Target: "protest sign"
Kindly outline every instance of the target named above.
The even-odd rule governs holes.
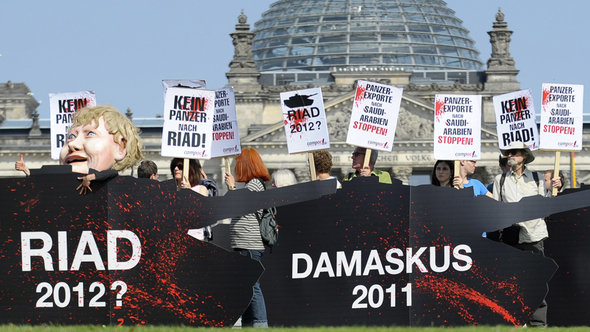
[[[212,157],[221,157],[231,155],[236,155],[241,153],[240,141],[238,127],[235,100],[234,91],[232,87],[215,91],[215,112],[213,116],[213,125],[212,134],[213,138],[212,145]]]
[[[440,160],[476,160],[481,158],[481,95],[436,95],[435,97],[434,132],[434,158]]]
[[[403,89],[392,86],[371,82],[359,80],[357,83],[357,87],[349,125],[346,143],[356,146],[385,151],[392,151],[393,144]]]
[[[77,111],[85,107],[96,106],[96,99],[94,91],[78,91],[80,92],[58,93],[49,93],[50,111],[50,125],[51,147],[51,158],[55,160],[59,159],[62,148],[67,143],[67,133],[70,127],[73,122],[73,118]]]
[[[212,128],[214,108],[215,91],[186,88],[171,87],[166,90],[165,104],[164,109],[164,119],[161,150],[162,156],[183,158],[204,159],[211,159]]]
[[[321,90],[320,88],[309,89],[284,92],[280,94],[281,106],[288,149],[289,154],[330,148],[330,144],[326,118]]]
[[[527,89],[492,97],[496,116],[498,143],[500,149],[505,149],[509,146],[511,142],[519,141],[527,145],[531,151],[539,149],[539,138],[535,115],[533,99],[530,90]]]
[[[578,151],[582,150],[583,118],[583,85],[543,83],[542,88],[542,105],[540,133],[540,149],[555,150]]]

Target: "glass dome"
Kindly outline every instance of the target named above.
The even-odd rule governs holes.
[[[462,23],[442,0],[280,0],[272,4],[259,21],[255,23],[253,51],[254,59],[258,64],[258,69],[263,72],[274,71],[325,71],[361,68],[390,68],[407,71],[426,70],[481,70],[483,64],[478,58],[479,54]]]

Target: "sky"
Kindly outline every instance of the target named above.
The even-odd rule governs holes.
[[[227,85],[226,71],[233,56],[233,46],[229,34],[234,31],[238,16],[243,8],[252,29],[253,25],[274,0],[222,0],[212,1],[178,0],[161,1],[149,0],[110,0],[96,1],[58,0],[52,1],[20,0],[3,2],[0,14],[0,82],[25,82],[41,105],[37,108],[41,119],[49,117],[49,93],[71,92],[85,90],[95,90],[97,103],[113,105],[123,112],[130,108],[136,118],[154,117],[163,111],[162,79],[204,79],[211,90]],[[537,112],[540,108],[541,83],[590,84],[590,67],[587,63],[590,53],[590,43],[586,42],[590,25],[585,25],[590,7],[590,1],[572,0],[555,1],[541,0],[447,0],[447,4],[463,22],[480,53],[480,60],[485,63],[492,53],[487,32],[491,30],[499,7],[504,13],[508,28],[514,31],[510,51],[520,72],[517,77],[523,89],[531,89]],[[584,97],[586,106],[590,98],[590,90]]]

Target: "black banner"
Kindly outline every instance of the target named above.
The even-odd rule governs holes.
[[[262,261],[266,269],[261,282],[266,301],[270,324],[278,325],[396,325],[433,326],[476,324],[523,324],[545,296],[547,282],[558,267],[552,260],[482,237],[483,232],[504,228],[516,222],[548,215],[552,212],[590,203],[590,193],[571,195],[568,199],[535,197],[524,199],[518,203],[500,203],[484,196],[475,198],[472,192],[431,186],[407,187],[398,182],[391,185],[377,183],[376,179],[360,179],[347,183],[335,194],[315,200],[279,208],[277,216],[281,227],[280,244]]]
[[[92,193],[82,196],[74,189],[80,184],[73,173],[47,175],[40,172],[28,178],[0,180],[3,191],[0,207],[1,260],[0,269],[0,323],[31,324],[47,323],[64,324],[181,324],[197,326],[232,326],[248,305],[252,295],[252,286],[264,270],[258,262],[186,235],[188,230],[205,226],[219,219],[243,214],[270,205],[280,205],[318,197],[322,194],[335,191],[332,183],[315,183],[298,186],[297,194],[291,189],[255,194],[241,189],[224,198],[208,199],[189,190],[177,191],[173,182],[160,182],[129,177],[117,177],[107,183],[93,182]]]
[[[590,326],[590,278],[587,277],[590,270],[590,260],[588,256],[590,250],[590,208],[586,207],[552,215],[546,219],[550,238],[545,243],[545,252],[547,256],[553,258],[559,265],[559,269],[549,283],[549,293],[547,297],[548,307],[548,321],[551,325],[562,326]],[[566,199],[570,194],[580,191],[569,189],[564,192]],[[584,186],[580,189],[588,191],[590,186]]]
[[[553,198],[523,198],[519,203],[500,203],[484,196],[474,198],[472,191],[432,186],[406,187],[397,181],[392,185],[378,183],[374,178],[360,178],[344,183],[344,189],[335,192],[335,182],[318,181],[257,193],[241,190],[229,192],[225,197],[205,198],[189,190],[176,191],[174,183],[120,176],[106,183],[93,183],[93,192],[81,197],[74,189],[79,183],[75,174],[35,174],[21,179],[0,179],[4,198],[1,200],[0,323],[39,324],[184,324],[193,326],[232,326],[251,300],[252,285],[263,272],[261,264],[211,243],[201,242],[186,234],[189,230],[212,224],[226,217],[238,216],[263,207],[278,206],[279,242],[261,261],[266,269],[261,279],[270,325],[319,326],[319,325],[409,325],[522,324],[547,293],[546,285],[558,267],[552,259],[525,252],[481,236],[520,221],[552,215],[549,224],[550,239],[546,240],[547,256],[555,258],[565,272],[559,271],[549,287],[549,324],[588,325],[587,244],[583,241],[590,228],[586,224],[590,191],[579,191]],[[218,226],[213,231],[214,241],[222,247],[227,247],[227,226]]]

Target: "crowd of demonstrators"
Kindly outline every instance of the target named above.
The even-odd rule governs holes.
[[[313,156],[315,169],[316,173],[316,180],[322,180],[335,179],[337,178],[330,174],[331,169],[333,165],[332,156],[329,151],[324,149],[325,150],[317,150],[313,152]],[[337,189],[341,189],[342,187],[341,183],[337,180]]]
[[[236,186],[236,181],[245,183],[245,189],[258,192],[265,190],[264,182],[270,180],[270,175],[260,156],[256,150],[252,148],[243,148],[241,154],[235,158],[235,178],[229,171],[225,175],[225,182],[230,190],[235,190]],[[247,256],[254,260],[261,261],[265,248],[260,232],[259,223],[255,213],[262,214],[262,210],[231,219],[230,232],[231,247],[242,255]],[[253,287],[254,295],[248,307],[242,316],[242,326],[248,326],[262,328],[268,327],[268,322],[266,312],[266,307],[260,283],[258,280]]]
[[[392,182],[391,177],[389,173],[374,169],[378,156],[378,150],[372,150],[368,166],[363,166],[366,153],[366,148],[360,147],[356,147],[352,155],[352,167],[355,171],[348,174],[344,181],[348,181],[360,176],[374,176],[378,177],[380,183],[384,183],[391,184]]]
[[[435,164],[431,173],[431,184],[437,186],[452,187],[452,180],[454,177],[454,162],[449,160],[436,160]]]
[[[460,189],[469,188],[473,188],[474,196],[485,195],[493,199],[493,195],[487,189],[479,180],[467,177],[474,174],[477,166],[475,160],[460,160],[459,174],[455,174],[453,180],[453,186],[457,187]]]
[[[278,188],[292,185],[297,184],[296,176],[295,175],[291,170],[285,169],[280,169],[272,173],[271,178],[271,183],[272,187]]]
[[[138,130],[128,118],[112,106],[96,106],[79,110],[67,135],[67,141],[60,154],[60,164],[71,165],[73,173],[83,174],[79,179],[82,183],[76,188],[81,194],[91,190],[91,181],[101,181],[117,176],[119,171],[134,166],[142,159],[141,146]],[[453,161],[439,160],[435,163],[431,176],[431,184],[439,186],[473,187],[475,196],[486,195],[502,202],[519,202],[522,198],[536,195],[550,196],[553,188],[562,189],[565,180],[561,171],[556,178],[551,170],[545,172],[542,182],[539,174],[528,169],[527,165],[534,160],[534,156],[524,143],[514,142],[502,152],[498,162],[503,173],[495,176],[492,195],[480,181],[468,177],[475,172],[476,164],[475,160],[460,160],[460,174],[454,174]],[[523,250],[544,255],[543,241],[549,237],[545,221],[541,218],[519,222],[506,229],[489,233],[488,237]],[[251,148],[244,148],[235,160],[235,178],[227,171],[224,180],[230,190],[236,189],[236,182],[244,183],[247,190],[259,192],[265,190],[265,182],[270,181],[271,177],[258,152]],[[265,247],[260,234],[259,221],[256,215],[261,210],[231,219],[230,231],[231,247],[242,255],[261,262]],[[198,160],[190,158],[188,176],[183,178],[184,159],[175,158],[170,161],[170,171],[179,189],[190,189],[204,196],[216,196],[218,191],[215,181],[208,180]],[[375,166],[379,151],[372,151],[368,166],[363,167],[366,152],[366,148],[356,147],[352,155],[352,171],[344,181],[363,176],[376,176],[380,183],[392,183],[389,173],[376,170]],[[268,327],[265,302],[259,281],[253,287],[254,296],[242,317],[242,326]],[[313,151],[317,179],[322,180],[331,179],[332,156],[327,150]],[[277,170],[272,177],[272,186],[277,187],[288,186],[296,183],[295,175],[290,170]],[[154,161],[144,160],[138,168],[138,177],[158,180],[158,171]],[[546,326],[547,305],[544,300],[526,323],[530,326]],[[30,171],[22,158],[15,163],[15,169],[29,175]]]
[[[138,178],[146,178],[154,180],[158,180],[158,168],[154,161],[148,160],[143,160],[140,164],[137,169],[137,172]]]

